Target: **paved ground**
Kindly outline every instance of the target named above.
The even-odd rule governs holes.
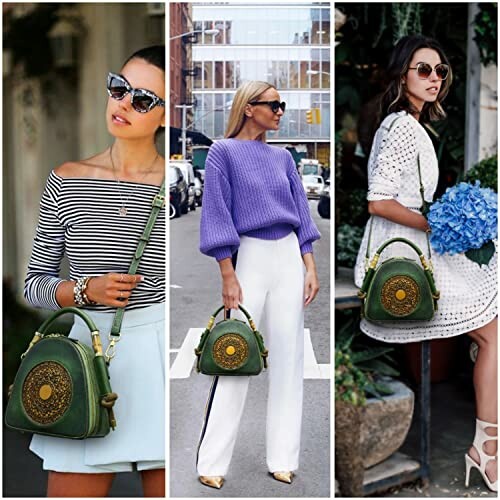
[[[457,374],[445,382],[433,384],[431,398],[432,402],[431,413],[431,479],[428,491],[423,491],[417,484],[395,489],[383,496],[406,497],[496,497],[497,495],[487,489],[478,471],[471,471],[471,482],[469,488],[464,487],[465,474],[464,455],[472,443],[475,427],[475,416],[474,395],[471,374],[468,369],[461,369]],[[402,450],[412,456],[418,456],[419,444],[419,435],[416,418]]]
[[[171,424],[171,477],[170,492],[172,497],[322,497],[330,496],[330,399],[328,379],[305,379],[304,419],[300,470],[292,486],[278,483],[267,474],[264,449],[265,403],[267,396],[267,378],[265,373],[252,379],[245,411],[226,484],[219,491],[208,488],[198,483],[195,466],[197,445],[211,378],[194,373],[189,378],[173,379],[170,386]],[[170,226],[171,254],[171,348],[175,350],[181,346],[190,327],[205,327],[209,316],[220,302],[220,279],[216,262],[198,252],[198,237],[200,208],[171,222]],[[321,364],[329,363],[330,349],[330,307],[329,272],[330,268],[329,221],[320,219],[317,213],[317,201],[311,201],[311,212],[323,236],[322,240],[314,247],[322,289],[317,299],[306,312],[306,328],[310,328],[313,347],[317,362]],[[171,364],[178,353],[174,350],[171,355]]]

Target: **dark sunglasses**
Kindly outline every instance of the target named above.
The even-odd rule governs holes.
[[[275,101],[253,101],[248,103],[251,105],[263,105],[261,104],[267,105],[270,107],[273,113],[277,113],[280,108],[284,113],[286,106],[286,102],[281,102],[277,100],[273,100]]]
[[[433,69],[431,65],[427,63],[423,62],[419,62],[415,67],[411,67],[408,69],[416,70],[418,75],[419,79],[428,79],[432,73]],[[438,79],[444,81],[448,77],[449,71],[449,65],[441,63],[434,67],[434,70]]]
[[[117,100],[122,100],[129,92],[131,96],[131,104],[134,109],[140,113],[144,113],[148,112],[156,106],[165,106],[165,101],[149,90],[139,88],[137,89],[132,88],[128,81],[121,75],[109,72],[107,79],[107,89],[109,96]]]

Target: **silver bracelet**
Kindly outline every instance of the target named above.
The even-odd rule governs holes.
[[[87,286],[89,281],[90,281],[91,277],[79,277],[76,281],[74,288],[74,301],[77,306],[80,307],[87,305],[96,305],[97,303],[90,300],[86,293]]]

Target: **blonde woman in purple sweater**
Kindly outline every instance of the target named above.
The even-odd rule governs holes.
[[[293,158],[286,149],[271,146],[266,143],[266,130],[277,130],[286,107],[275,87],[265,82],[251,81],[242,85],[235,94],[225,138],[212,145],[206,160],[205,185],[201,222],[200,251],[218,260],[222,281],[222,298],[226,309],[237,309],[240,303],[248,309],[264,337],[269,353],[269,391],[267,412],[266,447],[268,470],[276,480],[291,483],[299,462],[303,385],[304,307],[313,301],[320,288],[311,243],[321,237],[311,217],[307,199]],[[214,377],[198,449],[197,468],[200,481],[207,486],[221,488],[229,466],[247,393],[249,377]],[[237,250],[236,270],[231,259]],[[259,323],[265,311],[266,324]]]

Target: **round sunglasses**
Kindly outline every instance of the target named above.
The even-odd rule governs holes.
[[[117,100],[122,100],[129,92],[131,96],[131,105],[137,112],[144,113],[148,112],[156,106],[165,106],[165,101],[152,92],[148,90],[140,88],[134,89],[122,75],[116,74],[109,72],[107,79],[107,91],[110,97]]]
[[[409,67],[408,69],[412,70],[416,70],[418,75],[419,79],[428,79],[432,73],[433,69],[431,65],[427,63],[423,62],[418,62],[415,67]],[[449,66],[444,63],[440,63],[435,66],[434,70],[438,79],[444,81],[448,77],[449,71]]]
[[[271,108],[272,112],[276,114],[280,108],[281,108],[283,112],[285,112],[286,104],[286,102],[281,102],[277,100],[273,100],[275,101],[253,101],[248,103],[251,105],[267,105]]]

